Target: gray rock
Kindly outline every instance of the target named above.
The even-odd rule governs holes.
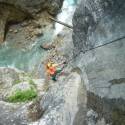
[[[124,117],[125,109],[124,111],[125,103],[125,89],[124,85],[125,81],[124,82],[125,70],[125,53],[124,49],[125,49],[124,39],[118,39],[124,35],[125,29],[125,15],[124,11],[125,7],[125,4],[123,0],[87,0],[83,0],[79,5],[75,12],[73,22],[74,28],[73,33],[74,51],[75,63],[82,71],[84,82],[88,91],[88,107],[98,113],[99,119],[105,119],[101,121],[103,122],[95,121],[95,124],[99,123],[102,124],[106,124],[121,125],[125,124]],[[86,51],[100,45],[108,43],[117,38],[117,42],[101,47],[91,51]]]
[[[72,72],[71,74],[66,77],[58,79],[58,82],[54,83],[50,82],[50,84],[49,88],[47,92],[43,97],[40,104],[44,111],[45,111],[39,122],[35,122],[31,124],[33,125],[40,125],[38,124],[45,125],[83,125],[83,123],[85,123],[86,102],[86,91],[83,85],[82,84],[81,78],[79,74],[75,72]]]
[[[15,7],[8,4],[2,3],[0,3],[0,17],[1,15],[0,22],[0,27],[1,25],[0,34],[0,42],[3,42],[5,38],[5,36],[4,36],[6,31],[6,27],[7,23],[14,22],[19,22],[23,21],[26,17],[30,17],[30,13],[29,15],[28,12],[24,12],[24,11],[20,9]],[[15,33],[17,33],[16,31]]]
[[[49,1],[43,0],[13,0],[0,0],[0,28],[1,26],[0,33],[0,43],[1,43],[5,40],[6,28],[8,24],[8,23],[12,23],[19,22],[17,23],[24,21],[26,19],[31,19],[35,18],[38,12],[40,12],[41,14],[41,12],[46,10],[49,14],[56,15],[59,11],[60,10],[63,3],[63,0],[47,0]],[[40,32],[38,35],[42,35]],[[15,33],[17,33],[16,31]]]
[[[27,82],[21,82],[23,83],[19,83],[13,86],[8,90],[10,91],[6,91],[8,92],[4,95],[10,96],[14,95],[18,90],[21,91],[25,91],[30,90],[32,86]]]
[[[53,0],[55,1],[51,0],[47,0],[49,1],[43,0],[34,0],[36,1],[32,0],[10,0],[12,1],[8,0],[0,0],[0,3],[9,4],[21,9],[22,10],[25,12],[28,12],[32,14],[32,13],[40,11],[42,9],[43,9],[47,8],[49,12],[53,14],[57,14],[57,10],[58,12],[60,8],[61,8],[63,0]]]
[[[16,124],[21,125],[27,125],[31,122],[33,121],[37,121],[42,115],[44,111],[43,111],[41,106],[40,105],[40,100],[38,99],[33,101],[22,103],[11,103],[4,101],[0,101],[0,124],[9,125],[7,124],[11,125],[15,125],[13,124],[18,125]],[[15,85],[11,88],[10,89],[6,89],[6,91],[4,93],[4,99],[2,100],[7,100],[5,99],[13,95],[17,90],[24,91],[31,89],[31,86],[34,87],[27,82],[22,82],[24,83],[20,83]]]
[[[31,123],[29,122],[36,121],[42,116],[43,112],[42,107],[41,109],[40,105],[39,101],[37,101],[26,103],[24,103],[20,104],[22,103],[13,104],[1,101],[0,102],[0,125],[28,125]]]
[[[102,0],[98,1],[99,0],[93,1],[87,1],[85,0],[80,3],[74,15],[73,23],[74,27],[74,33],[73,37],[76,50],[76,53],[78,53],[78,49],[80,52],[81,50],[84,51],[90,48],[110,41],[123,35],[125,34],[123,33],[125,29],[124,24],[124,11],[123,11],[125,6],[123,0],[117,1],[112,0],[110,1],[107,0],[103,1]]]
[[[12,87],[13,83],[19,80],[19,76],[17,71],[11,68],[2,68],[1,66],[0,71],[0,83],[1,89]]]

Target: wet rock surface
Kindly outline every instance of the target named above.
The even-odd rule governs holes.
[[[76,63],[75,63],[82,71],[84,82],[87,88],[88,94],[87,98],[88,102],[88,112],[92,110],[88,118],[88,125],[104,125],[108,124],[119,125],[125,125],[124,116],[125,111],[124,110],[125,106],[124,104],[125,100],[124,96],[125,92],[124,83],[125,68],[124,62],[125,54],[124,50],[125,48],[124,39],[120,40],[117,40],[117,42],[101,47],[91,51],[85,52],[88,50],[97,46],[102,45],[118,38],[124,36],[125,26],[123,22],[125,21],[124,14],[124,9],[125,5],[122,0],[118,1],[112,0],[110,1],[106,0],[102,0],[98,1],[98,0],[93,1],[89,0],[85,0],[80,3],[75,13],[73,21],[74,26],[73,37],[74,47],[74,52]]]

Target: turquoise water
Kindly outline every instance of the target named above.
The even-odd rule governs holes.
[[[76,5],[77,4],[77,0],[68,0],[66,1],[70,4],[68,5]]]
[[[12,41],[8,41],[7,44],[2,44],[4,45],[0,46],[0,67],[12,67],[22,70],[26,71],[30,71],[36,68],[36,66],[37,68],[39,64],[41,60],[41,59],[46,52],[40,48],[41,43],[43,43],[45,41],[52,41],[53,37],[53,35],[54,29],[53,31],[49,31],[44,34],[45,35],[41,37],[35,41],[36,44],[30,49],[26,49],[25,51],[21,48],[19,48],[13,47]],[[76,0],[66,0],[69,6],[71,6],[75,4],[76,4]]]
[[[40,48],[41,43],[43,43],[45,41],[50,41],[52,38],[52,31],[50,32],[51,31],[47,32],[46,32],[44,36],[39,38],[39,39],[36,40],[36,44],[30,49],[25,50],[25,52],[21,47],[20,49],[15,47],[14,48],[10,41],[9,40],[10,44],[4,45],[0,46],[0,67],[13,67],[23,70],[27,71],[32,70],[37,66],[40,61],[42,57],[45,52],[45,51]]]

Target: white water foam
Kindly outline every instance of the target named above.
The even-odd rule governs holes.
[[[70,3],[66,0],[65,0],[63,4],[62,11],[62,12],[58,14],[57,19],[58,20],[67,24],[72,25],[72,19],[76,6],[74,5],[68,4]],[[57,35],[58,34],[63,30],[64,26],[58,23],[55,23],[55,30],[54,35]]]

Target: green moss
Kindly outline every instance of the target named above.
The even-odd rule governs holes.
[[[14,94],[14,95],[8,97],[7,100],[7,101],[15,103],[18,102],[22,102],[29,101],[37,97],[37,93],[34,88],[32,88],[30,89],[25,91],[17,90]]]

